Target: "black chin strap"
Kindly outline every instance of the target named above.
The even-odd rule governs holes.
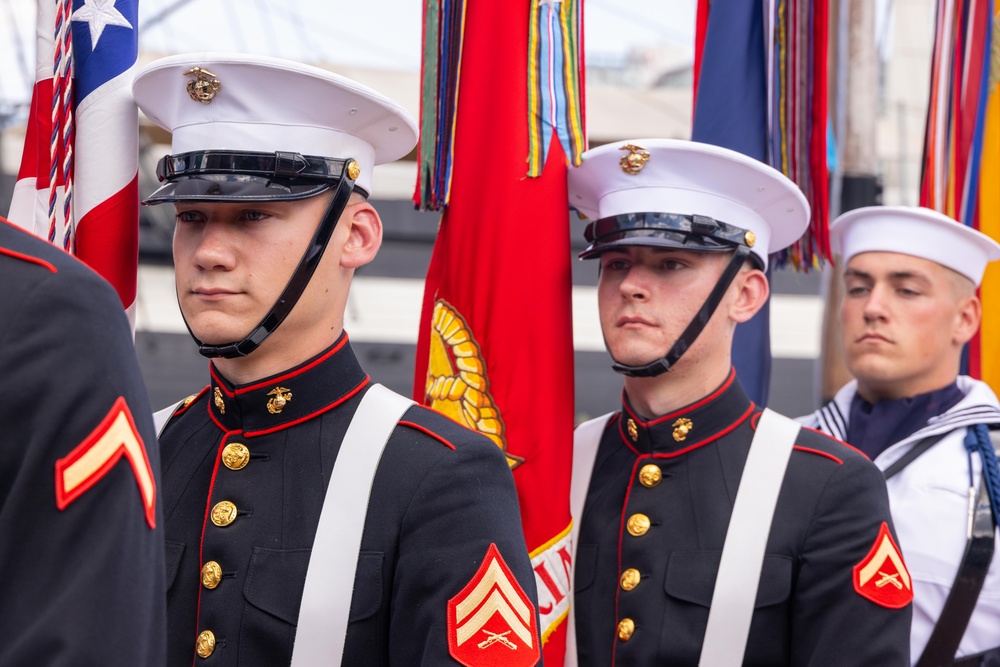
[[[280,296],[270,310],[261,321],[246,337],[239,341],[221,345],[208,345],[199,340],[191,330],[185,319],[186,326],[199,347],[199,353],[208,358],[233,358],[248,355],[260,346],[264,341],[284,320],[294,307],[311,278],[323,254],[325,248],[353,190],[354,180],[349,178],[345,167],[336,187],[334,196],[310,243]]]
[[[612,368],[618,373],[632,377],[654,377],[670,370],[695,341],[715,311],[736,275],[751,251],[749,247],[742,245],[737,247],[730,261],[705,302],[681,335],[664,357],[642,366],[632,366],[614,362]]]

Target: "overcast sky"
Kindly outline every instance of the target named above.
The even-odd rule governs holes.
[[[140,50],[164,54],[201,50],[239,50],[308,61],[386,69],[418,70],[420,65],[422,0],[369,0],[365,2],[338,0],[140,0]],[[686,52],[693,52],[694,17],[697,0],[585,0],[585,44],[589,57],[612,57],[625,53],[629,48],[667,44]],[[28,100],[34,67],[34,0],[0,0],[0,107]]]

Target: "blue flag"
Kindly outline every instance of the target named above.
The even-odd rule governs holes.
[[[692,140],[735,150],[766,163],[768,138],[767,76],[762,3],[744,0],[710,0],[695,103]],[[738,377],[752,401],[764,407],[767,403],[770,381],[771,359],[769,321],[769,303],[749,321],[737,326],[733,344],[733,361]]]

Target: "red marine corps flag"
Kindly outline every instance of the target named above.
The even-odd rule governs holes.
[[[569,597],[569,496],[574,399],[567,163],[578,164],[583,149],[580,0],[521,0],[505,3],[426,0],[425,7],[422,111],[416,203],[424,209],[444,210],[426,282],[415,371],[414,397],[488,437],[506,453],[519,493],[524,531],[536,574],[545,663],[562,665]],[[520,627],[516,612],[506,627]],[[495,640],[517,642],[516,633]]]
[[[129,91],[137,57],[137,0],[38,0],[36,40],[36,77],[22,158],[8,220],[76,255],[114,286],[133,324],[138,256],[138,113]]]

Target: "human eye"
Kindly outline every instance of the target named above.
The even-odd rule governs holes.
[[[203,221],[203,217],[197,210],[177,210],[175,218],[178,223],[195,223]]]
[[[254,210],[253,209],[244,211],[242,215],[243,219],[249,222],[258,222],[266,219],[271,216],[268,212],[260,210]]]
[[[602,260],[602,271],[620,271],[625,270],[629,267],[629,263],[624,257],[611,257],[605,256]]]
[[[866,295],[870,292],[870,288],[868,285],[861,283],[852,283],[850,282],[845,285],[845,294],[850,297],[862,297]]]

